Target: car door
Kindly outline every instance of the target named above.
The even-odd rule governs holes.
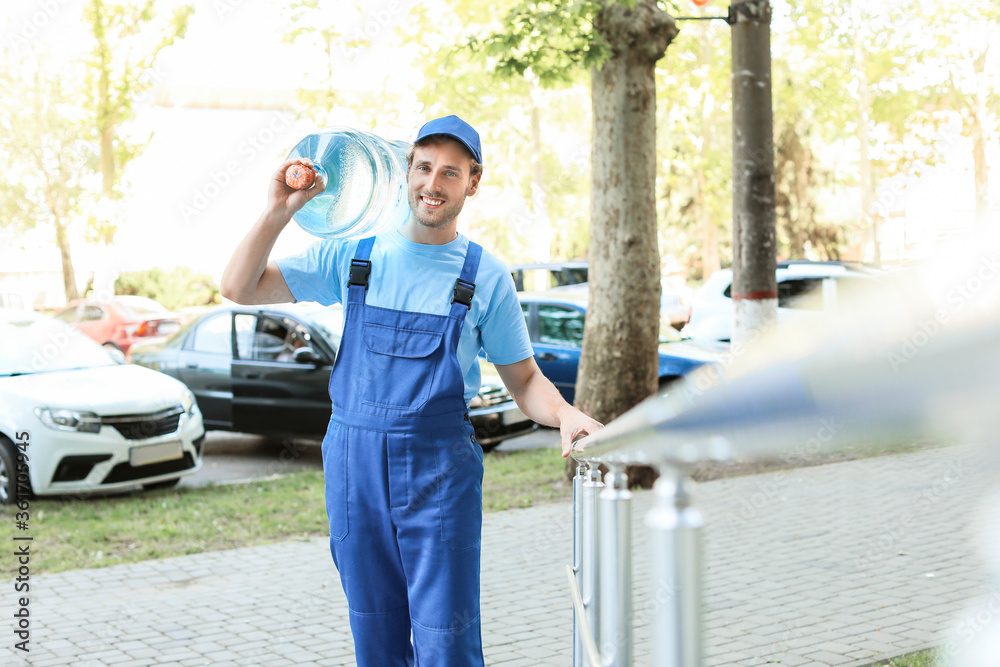
[[[529,327],[536,360],[543,374],[556,386],[567,401],[572,402],[575,392],[575,386],[582,345],[585,314],[583,310],[569,305],[545,303],[533,304],[532,313],[534,328]]]
[[[314,333],[306,324],[284,314],[237,312],[233,318],[236,338],[236,354],[232,365],[234,430],[242,432],[305,437],[323,437],[329,422],[331,409],[328,388],[333,361],[322,347],[313,343]],[[309,346],[320,359],[320,363],[296,362],[293,357],[295,348]]]
[[[228,310],[207,317],[193,327],[177,355],[177,376],[195,394],[206,428],[232,429],[232,385],[231,381],[232,349],[232,313]]]

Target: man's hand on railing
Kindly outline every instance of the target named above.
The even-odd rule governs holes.
[[[569,456],[575,442],[583,437],[594,433],[603,428],[603,424],[589,417],[578,409],[567,404],[560,412],[560,430],[562,446],[562,455],[564,459]]]

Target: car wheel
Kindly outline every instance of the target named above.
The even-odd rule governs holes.
[[[153,483],[143,484],[143,490],[150,491],[160,489],[172,488],[178,484],[180,480],[180,477]]]
[[[101,345],[109,350],[115,351],[122,352],[121,348],[115,343],[111,341],[106,342]]]
[[[15,501],[16,495],[16,482],[17,470],[15,448],[12,442],[4,436],[0,434],[0,505],[8,505]]]
[[[501,442],[495,442],[488,444],[484,444],[480,442],[480,445],[485,454],[495,449]]]

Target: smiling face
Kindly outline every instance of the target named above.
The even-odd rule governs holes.
[[[441,229],[456,224],[456,220],[464,205],[466,197],[474,195],[478,188],[480,175],[472,175],[473,158],[466,148],[457,141],[443,138],[414,147],[412,161],[408,170],[408,198],[413,217],[418,225],[433,229]]]

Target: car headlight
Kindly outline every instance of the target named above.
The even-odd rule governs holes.
[[[51,408],[36,408],[34,412],[44,425],[55,430],[79,432],[98,433],[101,428],[101,419],[94,413],[69,409]]]
[[[193,417],[198,411],[197,403],[195,395],[189,390],[185,390],[182,399],[182,405],[186,414]]]

